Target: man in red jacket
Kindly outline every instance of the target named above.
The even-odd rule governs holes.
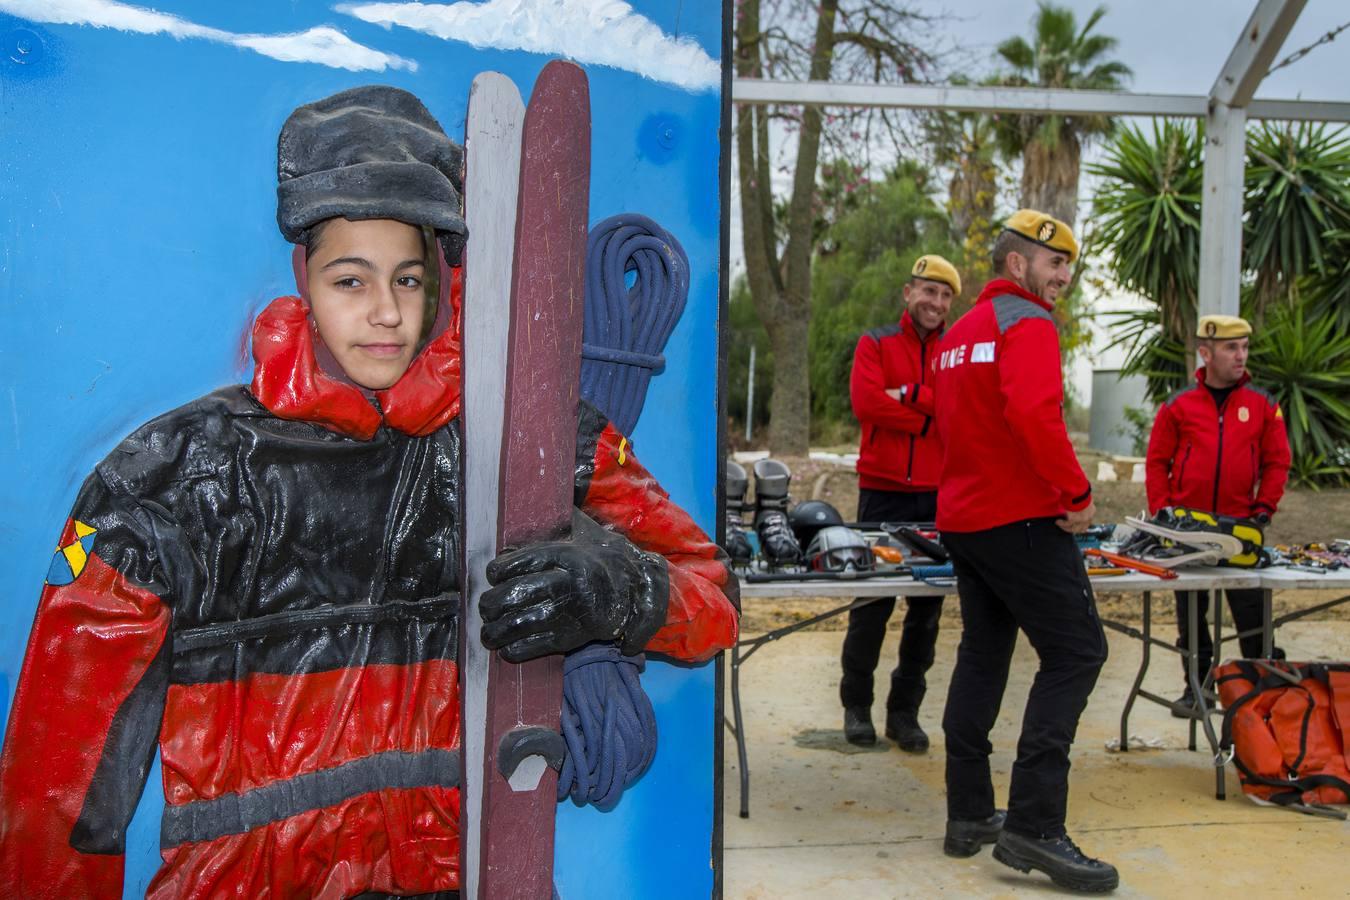
[[[1276,510],[1288,477],[1290,453],[1282,411],[1273,396],[1252,384],[1246,368],[1251,330],[1249,323],[1239,317],[1212,315],[1199,319],[1197,352],[1203,364],[1196,374],[1196,383],[1172,396],[1157,412],[1147,452],[1146,483],[1150,514],[1165,507],[1180,506],[1222,515],[1252,519],[1264,527]],[[1262,656],[1262,590],[1251,589],[1225,591],[1237,631],[1257,631],[1239,640],[1242,656],[1253,658]],[[1208,592],[1198,592],[1198,667],[1202,677],[1212,664],[1213,646],[1207,623]],[[1189,647],[1188,616],[1189,592],[1177,591],[1178,647]],[[1195,700],[1188,684],[1172,713],[1184,718]],[[1276,647],[1271,656],[1283,659],[1283,653]]]
[[[859,475],[858,521],[931,522],[935,519],[940,452],[932,427],[932,366],[947,314],[962,285],[955,267],[939,255],[920,256],[903,291],[905,309],[898,323],[865,332],[856,347],[850,385],[852,408],[863,429],[857,470]],[[887,701],[886,732],[905,752],[926,753],[930,740],[917,721],[918,710],[926,690],[926,673],[934,661],[942,597],[908,597],[899,653]],[[877,736],[871,719],[873,680],[888,620],[896,603],[892,596],[852,609],[842,652],[841,700],[845,711],[845,736],[851,743],[874,745]]]
[[[1054,301],[1067,284],[1078,246],[1068,226],[1043,213],[1023,209],[1010,218],[992,250],[996,278],[985,286],[972,310],[950,328],[941,341],[936,378],[936,425],[944,450],[936,522],[955,566],[964,628],[944,714],[948,819],[944,851],[951,856],[972,857],[984,843],[996,843],[994,858],[1018,871],[1041,870],[1062,886],[1077,890],[1110,891],[1119,884],[1115,867],[1082,854],[1065,832],[1069,751],[1080,716],[1108,652],[1082,556],[1072,535],[1088,527],[1094,512],[1091,487],[1077,460],[1062,415],[1063,389],[1057,331],[1051,313]],[[1024,713],[1006,814],[995,809],[989,762],[989,733],[997,717],[1019,628],[1026,633],[1041,662]]]

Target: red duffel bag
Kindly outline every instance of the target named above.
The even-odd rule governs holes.
[[[1234,660],[1217,667],[1215,681],[1224,710],[1221,749],[1231,753],[1245,793],[1279,805],[1350,804],[1350,682],[1350,664],[1277,661]]]

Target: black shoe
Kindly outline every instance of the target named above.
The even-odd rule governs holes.
[[[886,719],[885,735],[896,742],[902,751],[919,754],[926,753],[930,744],[928,736],[919,725],[915,714],[905,711],[888,711]]]
[[[994,859],[1018,871],[1025,872],[1035,869],[1047,874],[1056,885],[1075,891],[1094,893],[1105,893],[1115,890],[1119,884],[1119,876],[1115,867],[1105,862],[1087,857],[1067,836],[1050,839],[1035,839],[1004,830],[999,834],[993,852]]]
[[[943,847],[944,853],[950,857],[965,858],[976,855],[981,849],[983,845],[995,843],[999,837],[1007,812],[997,809],[994,814],[985,819],[975,820],[948,820]]]
[[[1196,706],[1195,696],[1188,685],[1182,695],[1174,702],[1177,704],[1189,710],[1194,710]],[[1171,715],[1176,718],[1182,719],[1186,719],[1194,717],[1176,706],[1171,708]]]
[[[846,740],[850,743],[861,746],[870,746],[875,745],[877,739],[875,729],[871,719],[870,709],[866,707],[846,707],[844,713],[844,732]]]

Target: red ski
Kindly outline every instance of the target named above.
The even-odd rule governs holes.
[[[563,657],[554,655],[516,666],[482,650],[477,605],[486,584],[482,568],[500,550],[567,535],[572,514],[589,184],[590,121],[588,87],[581,68],[555,60],[541,71],[520,127],[518,181],[511,197],[512,155],[509,145],[518,120],[519,98],[508,80],[492,73],[475,79],[469,107],[466,211],[469,227],[466,262],[465,341],[466,590],[464,675],[466,792],[464,801],[462,890],[467,898],[551,898],[557,768],[563,747],[559,731]]]

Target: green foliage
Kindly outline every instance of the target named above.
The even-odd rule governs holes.
[[[1294,458],[1293,478],[1309,483],[1350,483],[1350,144],[1342,131],[1307,125],[1267,125],[1249,132],[1243,255],[1243,313],[1254,325],[1250,366],[1258,383],[1275,393],[1284,410]],[[1157,403],[1191,379],[1187,348],[1192,343],[1198,291],[1202,137],[1194,124],[1155,122],[1151,135],[1138,128],[1123,129],[1108,148],[1104,162],[1089,169],[1103,180],[1094,200],[1096,236],[1108,249],[1110,275],[1115,283],[1154,302],[1148,309],[1113,314],[1114,343],[1127,350],[1126,373],[1146,375],[1149,398]]]
[[[752,434],[763,440],[769,417],[769,405],[772,393],[773,356],[767,334],[755,310],[745,277],[736,278],[729,294],[727,332],[726,409],[730,421],[729,438],[734,447],[743,441],[748,388],[750,351],[752,345],[756,348],[754,398]]]
[[[1325,272],[1330,261],[1328,233],[1350,229],[1350,143],[1342,129],[1328,130],[1325,125],[1308,123],[1277,125],[1266,123],[1248,134],[1245,204],[1248,214],[1244,229],[1244,264],[1256,279],[1255,311],[1260,315],[1268,302],[1283,294],[1292,302],[1297,292],[1297,279],[1301,274]]]
[[[1151,135],[1137,127],[1125,127],[1105,151],[1103,162],[1088,167],[1089,172],[1103,180],[1094,200],[1094,240],[1110,249],[1105,263],[1113,280],[1121,287],[1154,300],[1161,312],[1152,321],[1162,324],[1169,343],[1184,346],[1187,336],[1194,332],[1200,253],[1200,210],[1203,182],[1202,139],[1193,123],[1172,120],[1154,121]],[[1142,370],[1136,366],[1126,368],[1130,375]],[[1158,360],[1149,360],[1148,365],[1155,368]]]
[[[1263,329],[1254,337],[1249,365],[1259,377],[1259,383],[1274,394],[1282,408],[1299,480],[1343,485],[1350,482],[1350,335],[1338,327],[1334,316],[1325,314],[1308,319],[1302,306],[1281,305],[1270,310]]]
[[[959,249],[952,244],[946,216],[933,197],[927,174],[911,162],[902,162],[883,182],[868,186],[854,209],[847,211],[831,229],[827,245],[834,250],[820,253],[814,268],[809,348],[813,432],[819,435],[838,435],[840,426],[853,423],[848,387],[853,354],[859,336],[868,329],[898,321],[903,307],[902,289],[918,256],[934,252],[955,260]]]

